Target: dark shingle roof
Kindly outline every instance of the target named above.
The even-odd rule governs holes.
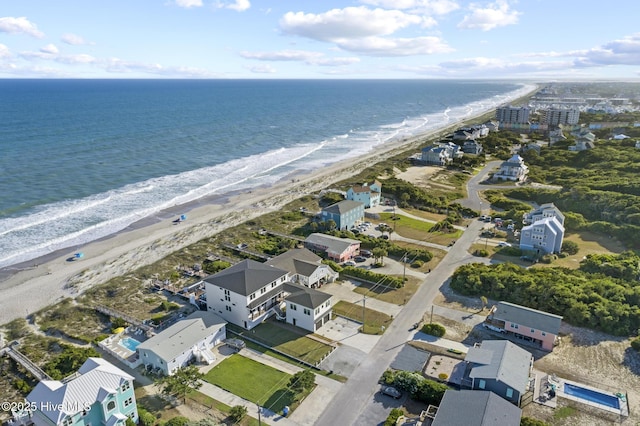
[[[484,340],[481,344],[480,348],[474,347],[469,349],[464,360],[475,364],[472,368],[469,375],[470,378],[495,379],[504,383],[523,394],[526,388],[530,372],[532,355],[528,352],[509,341],[505,340]]]
[[[522,413],[521,409],[490,391],[468,390],[447,390],[440,404],[432,426],[519,426]]]
[[[205,282],[231,291],[235,293],[247,296],[257,291],[268,284],[288,274],[287,271],[267,265],[248,259],[219,272],[204,279]]]
[[[285,270],[291,273],[294,273],[306,276],[310,276],[317,268],[322,266],[321,262],[322,258],[305,248],[301,249],[292,249],[280,255],[265,262],[265,265],[268,265]]]
[[[557,315],[514,304],[508,302],[501,301],[496,306],[493,316],[494,318],[533,328],[556,335],[559,333],[562,317]]]
[[[350,200],[344,200],[324,208],[323,210],[329,213],[342,215],[352,210],[365,205],[361,202]]]
[[[284,283],[284,291],[290,295],[286,296],[286,301],[290,302],[312,309],[314,309],[322,305],[326,301],[333,297],[329,294],[294,283]]]

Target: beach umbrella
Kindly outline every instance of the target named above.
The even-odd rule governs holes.
[[[182,214],[180,217],[180,218],[182,221],[186,220],[187,216],[186,218],[186,215]]]
[[[85,255],[81,252],[77,252],[79,253],[75,253],[74,256],[77,259],[79,259],[83,257]]]
[[[115,328],[113,331],[114,334],[119,334],[125,331],[125,328],[123,327],[117,327],[119,328]]]

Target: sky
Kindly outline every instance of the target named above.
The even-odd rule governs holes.
[[[611,3],[576,0],[499,0],[491,1],[433,0],[129,0],[0,0],[0,78],[161,78],[290,79],[294,78],[375,79],[457,78],[462,79],[573,80],[634,80],[640,78],[640,30],[637,0],[616,0]]]

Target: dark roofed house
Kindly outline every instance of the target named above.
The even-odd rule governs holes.
[[[515,337],[532,343],[547,351],[552,351],[557,339],[563,317],[553,314],[518,305],[512,303],[501,301],[497,305],[493,306],[485,322],[486,325],[502,330],[506,333]]]
[[[250,330],[275,313],[274,309],[282,301],[283,295],[282,285],[290,279],[287,271],[251,260],[244,260],[236,264],[204,279],[207,303],[207,309],[229,322]]]
[[[457,390],[446,390],[431,426],[519,426],[522,413],[521,409],[488,391]]]
[[[342,262],[352,258],[360,251],[360,241],[346,238],[342,238],[320,233],[312,233],[305,239],[304,244],[305,247],[313,252],[323,254],[329,259],[338,262]]]
[[[289,272],[290,280],[312,288],[320,287],[322,284],[335,281],[339,275],[327,265],[322,263],[322,258],[305,248],[289,250],[282,254],[265,262],[265,265],[269,265]]]
[[[298,327],[314,332],[331,319],[332,307],[331,295],[320,291],[297,284],[291,283],[285,283],[283,289],[284,289],[286,305],[286,322]]]
[[[326,222],[332,219],[336,224],[337,229],[348,230],[354,227],[359,222],[363,220],[365,215],[364,212],[365,204],[359,201],[348,200],[344,200],[324,208],[321,211],[322,220]]]
[[[463,386],[474,390],[488,390],[509,401],[519,406],[522,396],[528,389],[530,375],[533,364],[533,357],[530,353],[507,340],[485,340],[480,344],[469,349],[465,358],[467,365],[464,378],[462,382]]]

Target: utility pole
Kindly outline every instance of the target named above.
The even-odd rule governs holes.
[[[363,296],[363,310],[362,331],[364,334],[365,327],[365,323],[366,301],[366,296]]]
[[[432,304],[431,309],[430,324],[434,323],[433,322],[433,313],[434,307]]]
[[[259,426],[261,426],[261,408],[259,404],[257,403],[256,402],[258,413],[258,418]]]

